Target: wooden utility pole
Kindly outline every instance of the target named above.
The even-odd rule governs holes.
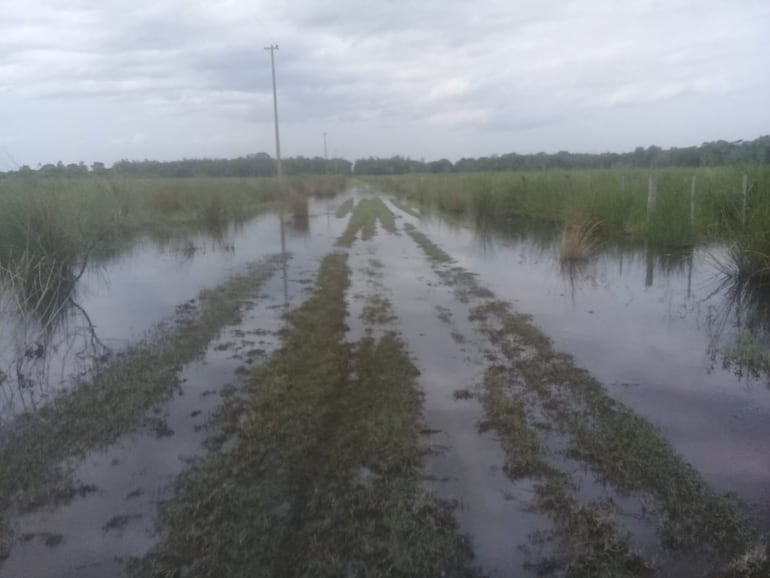
[[[270,52],[272,73],[272,81],[274,108],[275,137],[276,145],[276,165],[277,177],[281,182],[283,175],[280,147],[279,125],[277,96],[275,68],[274,52],[279,49],[279,45],[271,45],[265,48],[265,50]]]

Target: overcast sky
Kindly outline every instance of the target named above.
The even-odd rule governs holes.
[[[329,153],[347,157],[404,155],[429,159],[512,152],[629,150],[638,145],[681,146],[719,139],[751,139],[770,132],[770,0],[387,0],[0,0],[0,169],[62,160],[66,162],[240,155],[259,151],[274,152],[269,54],[262,47],[275,42],[283,154],[323,155],[323,132],[328,131]]]

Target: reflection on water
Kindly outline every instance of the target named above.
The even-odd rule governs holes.
[[[579,296],[603,291],[614,294],[623,285],[633,292],[629,284],[643,270],[643,290],[657,292],[662,288],[667,294],[659,299],[662,303],[674,297],[681,300],[675,315],[688,318],[702,333],[702,350],[714,364],[733,371],[736,377],[767,382],[770,369],[770,285],[725,276],[718,264],[726,250],[722,245],[697,249],[692,247],[672,249],[645,243],[605,243],[591,259],[580,261],[559,261],[558,254],[559,229],[552,224],[516,219],[495,225],[485,222],[470,229],[473,241],[473,253],[486,262],[506,259],[495,254],[501,250],[517,252],[519,258],[516,265],[554,263],[563,287],[573,306],[579,306]],[[468,228],[456,221],[452,223],[432,221],[444,236],[457,238],[468,234]],[[553,276],[549,274],[542,282],[549,287]],[[629,303],[628,312],[633,315],[634,310]]]
[[[25,409],[34,409],[39,396],[27,392],[46,392],[54,362],[63,355],[78,363],[90,364],[107,358],[110,350],[100,339],[87,312],[78,301],[78,282],[87,269],[87,260],[75,266],[48,258],[39,258],[26,254],[0,267],[0,383],[0,407],[16,406]]]
[[[88,374],[99,362],[109,359],[110,353],[142,338],[158,322],[174,314],[176,306],[196,298],[202,289],[217,286],[242,267],[265,256],[289,252],[314,257],[329,249],[344,225],[344,220],[322,218],[328,211],[329,202],[312,199],[306,205],[305,219],[292,215],[264,214],[248,222],[235,223],[200,233],[161,238],[143,238],[120,254],[80,267],[62,267],[55,270],[38,270],[35,283],[25,285],[20,279],[4,275],[0,287],[0,425],[10,415],[45,404]],[[288,294],[286,264],[284,259],[283,280],[285,302]]]
[[[588,260],[562,260],[560,263],[560,273],[564,282],[569,288],[569,293],[573,304],[576,304],[576,298],[581,286],[589,282],[595,284],[597,281],[597,275],[594,263]]]
[[[770,284],[742,278],[724,276],[716,280],[712,295],[721,297],[707,311],[705,327],[709,335],[709,357],[716,362],[721,362],[721,366],[741,378],[745,376],[752,380],[766,379],[770,372]]]
[[[525,221],[508,224],[505,230],[476,229],[434,218],[420,219],[420,229],[457,260],[458,264],[479,275],[479,282],[520,311],[532,315],[534,321],[552,340],[556,349],[568,353],[606,385],[608,392],[659,428],[675,449],[717,489],[738,493],[758,525],[770,529],[770,438],[766,435],[770,418],[770,397],[767,368],[757,372],[758,360],[766,359],[770,337],[770,307],[766,288],[727,283],[712,260],[725,250],[718,246],[673,251],[633,243],[604,244],[585,265],[562,267],[558,251],[558,234],[536,225],[531,234]],[[417,221],[403,212],[403,220]]]

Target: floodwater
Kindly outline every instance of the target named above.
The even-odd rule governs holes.
[[[326,201],[311,201],[309,219],[298,226],[287,217],[285,232],[286,250],[293,256],[260,287],[258,298],[243,312],[241,324],[225,328],[209,345],[203,356],[180,369],[180,385],[169,400],[157,409],[148,425],[125,435],[110,446],[64,464],[77,491],[73,501],[23,512],[10,512],[16,538],[8,558],[0,563],[0,576],[47,578],[62,577],[83,578],[121,575],[124,564],[147,553],[156,541],[156,518],[159,505],[173,496],[173,483],[192,460],[206,455],[205,441],[215,433],[208,425],[211,414],[222,402],[222,395],[228,388],[237,387],[241,371],[265,360],[280,344],[280,332],[286,307],[295,307],[309,294],[321,260],[331,249],[345,222],[333,218],[336,202],[330,207]],[[164,248],[144,244],[104,267],[99,275],[102,283],[91,292],[83,290],[81,304],[98,327],[103,328],[100,338],[114,344],[128,343],[205,287],[216,286],[240,267],[281,251],[280,221],[276,215],[263,215],[234,232],[226,246],[201,236],[195,240],[207,249],[196,250],[179,261],[177,255]]]
[[[232,226],[217,238],[203,233],[163,243],[149,239],[140,240],[129,250],[103,263],[89,267],[73,291],[71,302],[62,307],[54,323],[41,324],[32,312],[19,312],[12,297],[0,293],[0,424],[21,411],[36,409],[71,387],[101,360],[109,360],[109,355],[142,338],[158,322],[173,316],[176,307],[196,297],[203,289],[215,287],[245,266],[262,258],[282,252],[279,217],[274,214],[263,214],[241,226]],[[286,251],[303,259],[317,257],[329,249],[340,225],[329,211],[329,201],[312,199],[309,204],[312,223],[293,222],[288,214],[285,230]]]
[[[8,377],[0,386],[0,423],[22,410],[37,408],[74,385],[101,357],[140,339],[155,325],[206,288],[220,284],[241,268],[284,250],[293,256],[265,283],[239,325],[226,328],[209,346],[204,356],[181,369],[181,387],[157,412],[158,426],[129,433],[109,447],[68,463],[75,484],[84,490],[70,502],[51,509],[19,512],[15,519],[16,542],[0,569],[0,576],[102,576],[119,574],[126,561],[145,554],[156,541],[155,522],[159,504],[173,495],[173,482],[193,459],[205,456],[204,442],[212,433],[206,426],[228,385],[238,385],[240,368],[262,362],[278,346],[285,307],[300,304],[312,286],[320,260],[332,250],[348,219],[335,219],[334,210],[346,197],[309,203],[310,219],[286,222],[284,248],[278,216],[267,213],[215,239],[202,234],[164,245],[148,240],[85,273],[61,322],[44,336],[30,319],[11,319],[17,329],[2,336],[1,351],[21,353],[22,365],[17,367],[12,356],[0,353],[0,367]],[[558,263],[558,236],[526,223],[513,223],[492,233],[434,218],[417,219],[391,206],[400,226],[411,221],[505,302],[530,315],[560,350],[568,353],[606,385],[608,392],[660,428],[673,447],[718,490],[736,493],[759,526],[770,529],[770,394],[767,377],[738,366],[725,367],[714,343],[730,343],[746,329],[765,339],[770,322],[757,298],[721,285],[712,258],[719,246],[670,256],[640,247],[606,247],[584,266],[565,269]],[[367,300],[376,295],[390,299],[395,318],[373,331],[398,330],[420,372],[418,380],[423,396],[424,442],[430,450],[425,469],[425,488],[452,502],[460,530],[470,538],[479,565],[492,576],[521,575],[522,565],[549,555],[531,540],[533,532],[549,532],[548,519],[532,511],[532,480],[511,481],[502,469],[507,460],[493,430],[484,429],[484,413],[478,394],[488,361],[485,340],[468,319],[469,309],[438,277],[414,242],[402,232],[394,235],[380,229],[372,241],[356,241],[350,251],[349,338],[352,342],[373,330],[360,319]],[[594,501],[600,484],[586,473],[576,488],[581,502]],[[650,528],[629,528],[641,546],[658,549]],[[29,345],[44,342],[44,356],[24,355]],[[610,496],[622,508],[623,496]]]
[[[374,240],[354,243],[349,261],[352,272],[349,302],[349,340],[358,339],[368,332],[376,335],[388,330],[398,331],[419,371],[418,383],[423,396],[423,441],[429,450],[425,466],[425,489],[453,505],[459,531],[470,540],[476,562],[488,576],[507,576],[514,567],[518,575],[525,575],[524,565],[545,557],[544,546],[532,544],[531,534],[551,529],[550,521],[533,511],[533,480],[510,481],[503,468],[506,456],[493,430],[483,431],[484,411],[478,396],[486,366],[482,338],[469,320],[470,306],[457,301],[452,290],[442,283],[428,265],[419,247],[406,234],[393,235],[381,229]],[[358,318],[363,302],[373,296],[381,296],[390,300],[395,318],[383,327],[365,327]]]
[[[645,248],[604,247],[586,266],[564,270],[558,259],[559,237],[527,222],[511,223],[496,232],[483,233],[471,226],[460,226],[435,218],[417,219],[392,207],[404,220],[414,223],[463,267],[478,274],[479,283],[522,312],[532,315],[534,321],[553,341],[556,349],[570,354],[605,385],[610,393],[659,428],[678,453],[696,468],[715,489],[736,494],[745,505],[747,514],[764,530],[770,529],[770,396],[769,377],[735,366],[725,367],[720,353],[712,351],[714,340],[728,344],[743,331],[751,331],[768,352],[770,319],[757,295],[746,295],[725,284],[713,262],[721,248],[709,247],[682,254],[661,254]]]

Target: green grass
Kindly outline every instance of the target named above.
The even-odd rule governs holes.
[[[336,218],[342,218],[346,217],[350,213],[351,213],[355,205],[355,199],[349,198],[344,201],[338,208],[335,214]]]
[[[371,325],[382,324],[386,324],[396,319],[395,318],[392,311],[392,305],[390,300],[380,295],[372,295],[367,301],[363,308],[361,315],[362,320]]]
[[[568,576],[646,576],[654,574],[651,561],[645,560],[633,547],[631,537],[620,529],[615,520],[616,513],[613,505],[598,501],[580,505],[573,494],[569,475],[550,464],[546,450],[532,424],[527,405],[521,395],[510,387],[521,378],[503,366],[493,366],[487,370],[484,381],[485,391],[483,402],[487,418],[498,434],[507,456],[505,471],[512,479],[531,478],[537,480],[535,503],[538,509],[548,515],[556,524],[552,537],[559,544],[555,554],[539,563],[540,569],[560,569]]]
[[[770,279],[770,203],[755,203],[748,214],[745,228],[735,224],[726,224],[727,256],[716,263],[721,272],[726,276],[738,282],[759,283],[767,283]]]
[[[179,368],[199,355],[224,326],[239,322],[241,306],[279,266],[279,258],[252,267],[216,288],[202,292],[196,306],[184,307],[171,323],[162,324],[144,341],[127,349],[68,393],[33,413],[23,414],[4,427],[0,438],[0,511],[5,511],[14,499],[23,503],[33,496],[47,493],[53,498],[58,494],[62,485],[69,483],[60,466],[64,459],[107,445],[144,420],[148,409],[165,399],[176,387]]]
[[[373,238],[376,233],[376,224],[378,220],[382,227],[386,230],[392,233],[396,232],[395,218],[382,199],[378,198],[372,199],[364,199],[358,202],[354,208],[346,229],[338,239],[337,244],[344,247],[350,247],[360,232],[362,240],[369,240]]]
[[[602,239],[635,238],[666,245],[689,245],[699,241],[723,238],[739,226],[742,201],[741,176],[748,173],[751,186],[748,201],[749,222],[746,233],[757,233],[770,227],[770,168],[751,166],[691,169],[671,168],[649,170],[629,169],[562,171],[534,171],[437,175],[408,175],[365,178],[376,189],[395,194],[418,205],[425,210],[435,210],[447,215],[469,218],[481,226],[495,225],[510,219],[523,217],[562,224],[577,221],[601,222],[599,233]],[[651,172],[657,175],[657,200],[655,213],[647,215],[647,177]],[[694,220],[690,223],[690,185],[692,175],[696,175],[696,200]]]
[[[720,559],[739,553],[747,545],[750,535],[734,501],[713,492],[696,472],[681,459],[653,426],[608,396],[602,385],[586,371],[574,366],[570,357],[554,351],[548,339],[524,316],[512,314],[504,303],[491,301],[475,309],[474,318],[511,363],[508,378],[509,382],[525,384],[527,393],[535,394],[548,419],[572,442],[567,455],[587,465],[621,492],[652,496],[656,500],[663,540],[670,548],[699,551]]]
[[[201,230],[219,232],[229,223],[243,221],[272,206],[281,199],[282,191],[290,197],[326,196],[342,190],[346,184],[344,178],[319,176],[288,178],[282,187],[275,178],[194,178],[182,179],[160,178],[98,178],[13,177],[0,179],[0,260],[27,251],[63,262],[75,262],[88,248],[98,253],[108,253],[138,235],[145,234],[163,238],[179,233]]]
[[[425,234],[418,230],[412,225],[408,223],[404,225],[404,229],[421,248],[432,263],[436,264],[453,262],[453,260],[448,254],[430,240]]]
[[[289,178],[282,187],[275,179],[230,179],[194,178],[188,179],[11,177],[0,179],[0,291],[10,292],[25,314],[31,313],[47,328],[53,327],[86,267],[130,246],[137,237],[146,235],[164,241],[202,231],[217,236],[222,235],[230,224],[243,222],[260,212],[277,206],[282,198],[288,203],[295,226],[307,228],[308,212],[307,198],[311,195],[326,196],[345,187],[345,180],[337,177]]]
[[[175,499],[161,513],[161,545],[134,570],[142,576],[175,576],[184,568],[185,576],[371,576],[473,576],[468,548],[456,532],[450,511],[421,490],[420,466],[424,452],[418,441],[420,402],[415,380],[416,372],[399,338],[391,332],[378,341],[367,337],[352,345],[345,341],[346,295],[350,274],[344,255],[332,254],[323,261],[314,294],[301,307],[290,313],[282,347],[265,365],[255,371],[242,410],[231,415],[239,434],[234,448],[226,453],[215,453],[182,476]]]

